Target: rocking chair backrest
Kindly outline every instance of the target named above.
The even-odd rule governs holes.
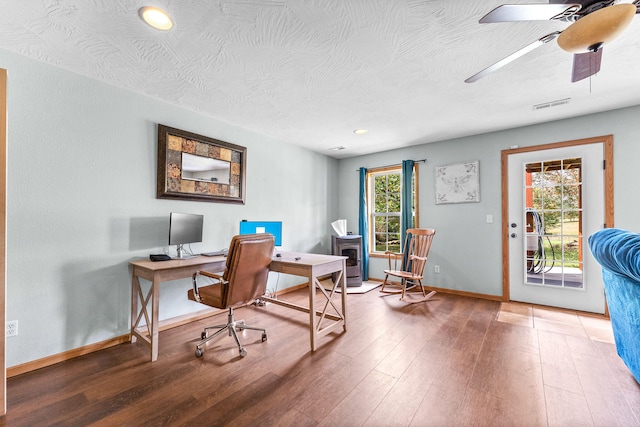
[[[415,276],[422,276],[435,232],[435,229],[421,229],[415,228],[413,229],[409,229],[408,228],[403,252],[402,271],[410,272]]]

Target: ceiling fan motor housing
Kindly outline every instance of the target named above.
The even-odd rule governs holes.
[[[620,35],[632,21],[636,13],[636,6],[633,4],[619,4],[600,9],[581,18],[572,24],[560,34],[557,40],[558,44],[563,50],[573,53],[581,53],[598,50],[601,46],[610,42]]]

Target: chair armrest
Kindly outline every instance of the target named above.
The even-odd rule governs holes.
[[[624,276],[636,282],[640,281],[640,233],[637,233],[615,228],[609,228],[600,230],[591,235],[588,240],[590,248],[594,257],[603,268],[618,275]]]
[[[197,277],[200,275],[208,277],[217,281],[211,284],[218,284],[223,285],[227,283],[222,276],[217,274],[205,271],[196,271],[192,277],[192,282],[194,295],[194,299],[198,302],[202,303],[198,290],[197,281]]]
[[[408,259],[407,265],[410,266],[411,273],[422,276],[423,274],[427,259],[427,257],[422,257],[414,255],[410,255]]]
[[[224,281],[223,277],[218,274],[206,271],[198,271],[194,274],[197,274],[209,277],[217,280],[221,282],[225,282]]]
[[[398,260],[402,258],[403,257],[403,253],[398,253],[390,251],[386,251],[383,253],[387,256],[388,262],[388,267],[389,269],[398,270],[398,265],[397,267]],[[391,265],[392,257],[394,262],[393,269]]]

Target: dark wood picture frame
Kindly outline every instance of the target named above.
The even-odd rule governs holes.
[[[228,203],[244,204],[246,191],[246,162],[247,148],[204,136],[160,124],[158,125],[157,199],[176,199]],[[219,182],[214,178],[207,179],[195,178],[186,178],[183,172],[183,163],[186,154],[192,159],[212,162],[224,166],[225,178]]]

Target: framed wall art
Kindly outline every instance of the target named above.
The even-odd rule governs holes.
[[[463,203],[476,202],[480,202],[479,179],[479,161],[473,161],[469,162],[435,167],[436,192],[436,204]]]
[[[241,146],[159,124],[158,129],[157,199],[177,199],[245,204],[246,148]]]

